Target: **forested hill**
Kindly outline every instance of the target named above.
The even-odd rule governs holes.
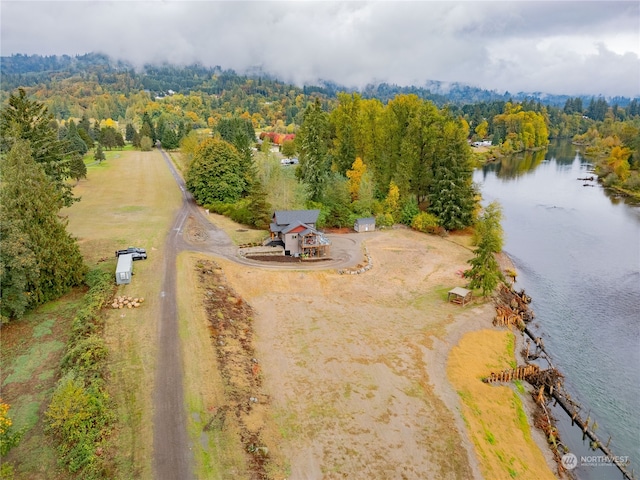
[[[399,94],[414,94],[439,106],[447,104],[461,105],[497,101],[535,101],[544,105],[563,106],[570,97],[566,95],[550,95],[542,93],[500,93],[457,83],[430,81],[423,86],[404,87],[385,83],[369,85],[360,90],[337,84],[330,81],[322,81],[317,84],[298,87],[282,82],[268,74],[258,70],[248,75],[241,75],[231,70],[223,70],[220,66],[210,67],[199,65],[182,66],[168,65],[147,65],[138,71],[131,65],[98,53],[91,53],[79,56],[60,56],[16,55],[0,57],[1,87],[3,99],[18,87],[25,87],[39,91],[39,96],[48,98],[75,83],[82,82],[94,82],[100,85],[102,91],[114,94],[129,94],[145,90],[153,96],[164,96],[170,91],[183,94],[198,92],[216,95],[239,88],[246,95],[256,95],[276,101],[282,95],[314,94],[329,99],[335,98],[338,92],[358,92],[365,98],[376,98],[385,103]],[[617,97],[609,99],[609,103],[624,107],[629,104],[631,98]],[[581,97],[586,104],[591,97]],[[65,112],[58,112],[63,118]]]

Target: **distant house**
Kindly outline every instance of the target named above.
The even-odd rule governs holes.
[[[131,282],[133,263],[132,253],[127,254],[123,254],[118,256],[118,258],[115,276],[116,278],[116,284],[120,285],[123,284],[128,284]]]
[[[375,217],[367,217],[365,218],[359,218],[355,220],[354,226],[354,230],[359,233],[364,232],[375,231]]]
[[[285,255],[290,255],[296,257],[310,258],[325,257],[329,255],[330,242],[322,233],[315,229],[320,210],[292,210],[290,211],[275,211],[272,217],[272,221],[270,225],[270,231],[272,244],[279,243],[283,246]]]

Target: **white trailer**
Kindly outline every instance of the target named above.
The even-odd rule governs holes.
[[[116,284],[120,285],[123,284],[128,284],[131,282],[133,263],[132,254],[122,254],[118,256],[118,259],[115,276],[116,276]]]

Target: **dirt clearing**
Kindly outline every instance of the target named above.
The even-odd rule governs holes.
[[[376,266],[364,275],[340,275],[335,271],[270,271],[219,261],[230,283],[255,312],[256,356],[261,365],[265,388],[270,395],[273,411],[283,439],[281,449],[290,462],[290,478],[473,478],[477,470],[472,459],[472,446],[459,431],[460,421],[434,390],[444,378],[426,358],[435,338],[446,338],[448,327],[460,316],[488,315],[485,306],[460,307],[446,303],[446,291],[464,282],[456,273],[465,266],[470,254],[468,249],[442,238],[427,236],[408,230],[393,230],[367,237],[366,244]]]

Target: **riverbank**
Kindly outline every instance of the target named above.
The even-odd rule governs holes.
[[[518,330],[491,327],[495,312],[494,302],[487,302],[487,312],[471,324],[452,329],[445,349],[439,352],[440,357],[446,358],[446,378],[455,390],[460,402],[459,412],[464,421],[466,432],[474,446],[482,476],[487,479],[504,478],[554,479],[557,465],[544,433],[533,425],[538,408],[531,396],[531,387],[525,382],[515,382],[510,385],[489,385],[481,381],[492,372],[511,369],[525,363],[522,354],[524,339]],[[497,256],[498,262],[505,277],[511,277],[516,271],[512,261],[504,252]]]

